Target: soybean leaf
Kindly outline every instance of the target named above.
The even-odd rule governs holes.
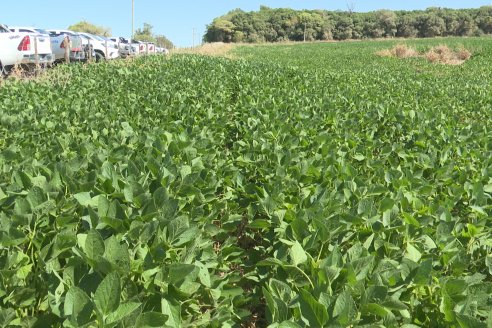
[[[315,327],[323,327],[328,320],[329,319],[327,309],[313,297],[310,293],[306,291],[301,289],[300,292],[300,298],[299,300],[300,304],[300,308],[302,316],[309,322],[310,326]]]
[[[120,303],[121,293],[121,288],[120,277],[117,272],[112,272],[105,277],[100,284],[97,289],[94,296],[94,302],[98,310],[104,315],[108,315],[113,312],[116,311]]]

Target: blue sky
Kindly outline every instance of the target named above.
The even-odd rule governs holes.
[[[485,1],[481,0],[418,0],[396,1],[382,0],[378,1],[358,0],[260,0],[228,0],[181,0],[177,1],[155,0],[135,0],[135,27],[141,27],[145,21],[154,26],[154,33],[165,35],[178,46],[191,46],[193,42],[193,28],[195,28],[195,42],[200,42],[206,27],[215,17],[222,15],[235,8],[240,8],[247,11],[258,10],[261,4],[274,8],[285,7],[300,9],[308,9],[347,10],[347,3],[353,3],[356,11],[368,11],[380,9],[423,9],[434,6],[454,8],[473,8],[485,5],[492,5],[492,0]],[[2,8],[0,12],[0,22],[12,26],[16,25],[33,26],[47,28],[65,28],[74,23],[84,20],[111,28],[114,36],[129,36],[131,32],[131,0],[89,0],[77,1],[55,0],[2,0]]]

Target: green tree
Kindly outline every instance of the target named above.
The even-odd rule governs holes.
[[[174,47],[174,46],[173,42],[169,40],[166,36],[162,35],[156,35],[155,38],[155,44],[159,47],[161,47],[169,49],[173,49]]]
[[[153,32],[153,25],[146,23],[144,23],[143,27],[136,30],[134,34],[134,40],[146,42],[151,42],[155,43],[159,47],[163,47],[169,49],[174,48],[174,44],[164,35],[155,35]]]
[[[385,10],[380,10],[375,13],[377,25],[377,28],[383,30],[383,36],[388,37],[392,37],[396,35],[397,31],[397,21],[398,17],[397,16],[393,11]]]
[[[366,15],[364,14],[352,12],[349,16],[352,20],[352,34],[351,38],[354,39],[361,39],[367,37],[364,33],[364,22],[366,18]]]
[[[458,15],[458,22],[456,31],[454,35],[461,36],[469,36],[474,35],[478,28],[477,24],[473,18],[467,12],[463,12]]]
[[[92,34],[105,36],[107,37],[111,35],[111,29],[102,26],[98,26],[84,20],[68,27],[68,29],[77,32],[83,32]]]
[[[444,34],[446,30],[446,24],[444,20],[435,13],[423,13],[417,17],[417,21],[419,32],[420,37],[433,37],[440,36]]]
[[[231,42],[233,39],[235,26],[232,22],[226,19],[222,18],[218,18],[213,21],[213,23],[207,26],[207,31],[204,37],[204,42]]]
[[[300,27],[302,36],[302,40],[307,41],[312,41],[313,39],[313,30],[312,32],[313,19],[312,15],[308,12],[302,12],[299,16],[299,21],[301,25]]]
[[[143,28],[138,28],[134,33],[134,39],[138,41],[151,42],[155,42],[156,40],[155,36],[154,36],[152,31],[153,27],[151,24],[145,23],[144,24]]]
[[[415,15],[411,13],[405,13],[401,15],[400,15],[398,20],[397,27],[397,36],[402,37],[409,38],[418,36],[418,30],[416,26],[417,22],[416,19],[416,15]]]
[[[450,11],[452,12],[446,12],[446,13],[443,18],[445,22],[446,26],[446,28],[445,35],[450,36],[455,35],[457,32],[459,24],[459,20],[458,15],[455,11]]]
[[[478,11],[476,20],[477,22],[478,27],[482,30],[483,33],[491,34],[492,32],[492,6],[482,6]]]
[[[351,39],[352,37],[353,28],[354,28],[352,17],[344,15],[341,15],[337,21],[336,22],[333,34],[334,38],[338,40],[342,40]]]

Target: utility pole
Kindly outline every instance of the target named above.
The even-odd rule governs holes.
[[[133,40],[134,38],[134,0],[132,0],[132,27],[131,40]],[[129,41],[131,42],[133,41]]]
[[[193,28],[193,39],[192,48],[195,48],[195,28]]]

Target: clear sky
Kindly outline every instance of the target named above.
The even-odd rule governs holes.
[[[216,17],[220,16],[237,7],[247,11],[258,10],[261,5],[277,8],[347,10],[347,3],[352,4],[356,11],[368,11],[380,9],[422,9],[435,6],[453,8],[475,8],[484,5],[492,5],[492,0],[413,0],[399,1],[381,0],[377,1],[361,0],[225,0],[179,0],[175,1],[159,0],[135,0],[135,28],[142,27],[144,22],[154,25],[154,34],[164,34],[179,47],[191,46],[193,42],[193,29],[195,29],[195,42],[200,43],[206,26]],[[78,1],[56,0],[0,0],[2,2],[0,12],[0,22],[12,26],[32,26],[46,28],[66,28],[70,25],[82,20],[86,20],[92,23],[111,28],[113,35],[118,36],[129,36],[131,32],[131,0],[88,0]]]

